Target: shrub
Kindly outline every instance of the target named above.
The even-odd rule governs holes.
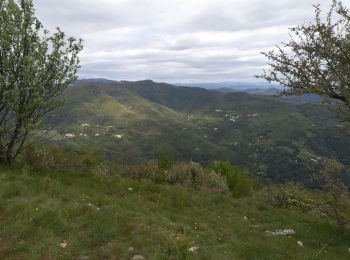
[[[169,170],[165,172],[165,181],[169,184],[173,185],[177,185],[188,186],[198,188],[202,190],[208,190],[218,192],[220,193],[228,191],[228,187],[226,181],[224,177],[219,175],[212,171],[205,171],[199,164],[195,163],[188,163],[182,162],[173,165]]]
[[[157,164],[158,162],[158,168],[162,170],[167,170],[171,168],[174,164],[174,161],[170,155],[163,153],[161,153],[158,158]]]
[[[198,163],[189,163],[185,162],[175,163],[167,156],[163,155],[156,161],[150,161],[146,163],[131,165],[118,165],[114,162],[110,162],[103,159],[96,151],[85,149],[83,154],[73,151],[68,151],[56,146],[46,146],[38,144],[33,144],[26,147],[25,151],[22,156],[22,163],[23,169],[31,169],[42,170],[49,169],[64,170],[99,175],[109,175],[139,180],[149,180],[155,183],[164,183],[172,185],[178,185],[186,187],[192,187],[206,192],[219,193],[226,193],[229,189],[226,180],[226,176],[219,174],[212,170],[204,170]],[[240,194],[243,191],[237,190]]]
[[[234,197],[241,197],[251,195],[253,191],[258,188],[258,183],[256,179],[250,176],[248,172],[232,165],[228,162],[224,161],[222,162],[217,162],[213,165],[210,168],[220,175],[225,177],[230,191],[231,191]]]
[[[316,214],[327,218],[333,221],[341,228],[345,228],[350,222],[350,200],[347,188],[346,187],[342,180],[342,174],[344,171],[344,166],[341,164],[333,160],[328,160],[319,174],[315,175],[313,179],[322,187],[322,191],[310,190],[305,189],[303,186],[291,183],[276,186],[272,186],[264,190],[261,194],[265,201],[274,206],[280,208],[285,208],[296,207],[305,210],[309,210]]]
[[[86,155],[88,156],[84,156],[81,161],[82,163],[83,168],[82,168],[84,173],[95,174],[104,174],[106,170],[105,169],[103,162],[103,161],[100,157],[92,155]]]
[[[20,162],[24,170],[25,168],[40,170],[52,169],[61,170],[66,170],[84,173],[104,174],[108,171],[104,161],[98,154],[94,154],[92,153],[84,155],[81,155],[74,151],[69,150],[69,151],[54,145],[46,145],[35,143],[33,143],[26,146],[23,153],[22,153]]]
[[[22,154],[21,163],[25,166],[29,166],[30,168],[37,169],[49,169],[54,167],[55,165],[55,160],[54,155],[50,153],[50,149],[47,147],[43,145],[31,143],[32,144],[27,145],[24,150]]]
[[[350,200],[348,190],[346,186],[343,181],[343,175],[345,172],[345,167],[340,163],[334,160],[326,160],[324,167],[318,175],[315,175],[313,179],[319,184],[320,184],[323,190],[326,193],[323,201],[317,205],[318,210],[323,211],[327,216],[335,221],[339,226],[343,228],[350,223]]]
[[[165,255],[166,259],[189,259],[188,253],[189,255],[188,248],[189,248],[193,245],[193,241],[190,240],[185,234],[179,233],[173,233],[168,237],[161,242],[162,244],[162,253]]]
[[[152,180],[156,182],[162,182],[162,179],[164,179],[164,175],[162,178],[162,173],[158,167],[158,166],[157,162],[153,161],[149,161],[149,162],[141,164],[129,165],[124,165],[120,167],[120,168],[116,170],[116,175],[120,176],[119,177],[135,179],[137,180],[146,179]]]
[[[315,196],[312,196],[311,192],[306,190],[303,186],[295,183],[286,183],[288,184],[274,185],[267,188],[259,194],[262,199],[273,206],[279,208],[286,208],[297,207],[306,210],[313,210],[316,204],[316,200]]]
[[[165,178],[166,182],[173,185],[177,184],[184,185],[195,186],[199,184],[199,176],[203,174],[203,169],[198,164],[194,163],[189,163],[181,162],[183,163],[178,163],[174,165],[165,173]]]

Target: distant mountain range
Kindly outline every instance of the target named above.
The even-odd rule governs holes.
[[[222,83],[178,83],[172,86],[185,87],[191,87],[202,88],[214,91],[218,91],[226,93],[235,92],[242,92],[254,95],[259,95],[272,96],[280,94],[284,90],[281,86],[274,84],[262,82],[224,82]],[[299,96],[295,96],[281,97],[290,101],[295,102],[308,103],[312,103],[317,104],[323,102],[324,98],[318,95],[314,94],[304,94]],[[75,85],[90,83],[122,83],[128,81],[117,81],[100,78],[96,78],[92,79],[88,79],[76,80]]]
[[[182,83],[176,85],[183,86],[198,87],[207,89],[215,91],[220,91],[225,93],[236,92],[243,92],[254,95],[262,95],[271,96],[279,94],[283,91],[283,88],[279,85],[262,82],[252,82],[244,83],[240,82],[234,83],[227,82],[223,83]],[[293,102],[310,103],[316,103],[314,104],[320,103],[325,99],[319,95],[313,94],[304,94],[299,96],[280,97],[288,100]]]
[[[267,83],[268,82],[224,82],[220,83],[177,83],[173,85],[179,86],[183,86],[196,87],[208,89],[230,89],[238,91],[245,91],[251,89],[266,89],[273,88],[282,90],[283,89],[279,85]]]
[[[289,101],[269,96],[261,96],[238,92],[213,91],[195,87],[181,87],[163,83],[157,83],[150,80],[134,82],[120,81],[80,80],[66,90],[64,94],[67,100],[66,104],[58,110],[48,115],[38,136],[50,142],[74,149],[97,149],[107,158],[116,159],[122,163],[134,163],[156,158],[161,153],[166,153],[179,160],[191,160],[206,164],[216,160],[227,160],[269,180],[275,181],[300,180],[307,181],[309,175],[318,170],[323,160],[327,158],[334,158],[350,166],[349,150],[350,139],[347,133],[349,126],[341,122],[336,114],[319,105]]]
[[[230,88],[228,88],[224,87],[226,88],[210,89],[213,91],[220,91],[225,93],[236,92],[244,92],[249,94],[258,95],[265,95],[270,96],[275,95],[281,93],[282,90],[275,88],[256,88],[252,89],[238,90]]]

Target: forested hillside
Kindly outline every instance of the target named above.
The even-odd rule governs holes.
[[[340,117],[320,105],[305,103],[297,103],[269,96],[256,96],[238,92],[226,93],[206,90],[201,88],[177,87],[167,84],[150,81],[128,82],[102,82],[80,81],[63,93],[68,100],[63,107],[47,117],[41,130],[36,134],[37,138],[46,140],[67,147],[78,149],[83,146],[97,150],[107,158],[124,163],[134,163],[156,158],[161,154],[167,154],[177,160],[191,160],[205,164],[218,160],[227,160],[248,170],[253,174],[277,181],[294,180],[307,181],[311,173],[315,172],[324,159],[333,158],[346,165],[350,163],[348,155],[350,146],[349,125],[341,121]]]

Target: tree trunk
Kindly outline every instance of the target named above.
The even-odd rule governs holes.
[[[5,149],[3,143],[3,132],[0,128],[0,164],[5,164],[6,162],[6,154]]]
[[[21,123],[17,123],[13,134],[7,148],[6,155],[6,164],[11,164],[14,160],[14,153],[15,155],[14,149],[16,142],[18,138],[18,136],[20,132],[21,126],[22,128]]]

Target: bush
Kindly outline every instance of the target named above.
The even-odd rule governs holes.
[[[171,168],[174,164],[174,161],[170,155],[163,153],[162,152],[159,156],[157,163],[158,163],[158,168],[162,170],[167,170]]]
[[[85,155],[81,155],[74,151],[69,150],[69,151],[53,145],[46,145],[33,143],[26,146],[22,154],[20,159],[20,163],[24,169],[28,168],[38,170],[44,170],[48,169],[63,170],[73,171],[83,173],[104,174],[108,171],[105,163],[103,159],[98,155],[93,153]]]
[[[286,183],[288,184],[277,185],[271,186],[265,189],[259,196],[266,202],[277,208],[286,208],[297,207],[306,210],[313,210],[316,204],[316,196],[312,196],[311,192],[306,190],[303,186],[293,183]]]
[[[23,166],[27,166],[31,168],[39,170],[40,169],[50,169],[55,168],[60,165],[60,167],[64,165],[65,158],[64,154],[58,151],[58,148],[51,146],[43,146],[45,145],[31,143],[31,144],[27,145],[24,150],[22,154],[21,162]]]
[[[153,161],[149,161],[149,162],[141,164],[129,165],[124,165],[120,167],[120,168],[116,170],[116,175],[123,178],[127,178],[139,180],[146,179],[154,181],[159,183],[160,182],[164,182],[164,172],[162,175],[162,171],[159,168],[157,162]]]
[[[226,181],[224,177],[219,175],[212,171],[205,171],[199,164],[195,163],[188,163],[182,162],[174,165],[167,171],[165,173],[165,180],[168,184],[175,185],[179,185],[193,187],[198,188],[202,190],[214,191],[220,193],[228,191],[228,187]]]
[[[250,176],[248,172],[232,165],[228,162],[217,162],[213,165],[210,168],[220,175],[226,178],[229,189],[235,198],[251,195],[252,192],[258,188],[258,183],[256,179]]]
[[[88,156],[84,156],[81,161],[82,165],[83,173],[95,174],[98,175],[106,175],[106,174],[108,171],[107,167],[105,167],[104,161],[99,156],[93,155],[86,155]]]
[[[117,170],[116,173],[119,177],[141,180],[141,179],[150,180],[156,183],[164,183],[172,185],[176,185],[196,188],[203,191],[209,192],[222,193],[228,191],[228,187],[225,178],[217,174],[213,171],[205,171],[199,164],[182,162],[178,163],[172,163],[172,166],[167,170],[159,167],[159,161],[151,161],[147,163],[135,165],[126,165]]]
[[[268,203],[275,207],[282,208],[288,208],[295,207],[304,210],[308,210],[320,216],[325,217],[334,222],[340,227],[344,229],[350,222],[350,200],[347,189],[341,179],[341,174],[345,167],[333,160],[326,161],[326,163],[324,168],[315,178],[322,187],[323,191],[309,190],[305,189],[302,185],[291,183],[280,185],[275,185],[268,188],[261,192],[259,197]]]
[[[323,168],[319,174],[315,175],[313,179],[320,185],[325,193],[325,197],[323,201],[317,205],[317,208],[322,211],[330,218],[334,220],[340,227],[345,228],[350,222],[350,199],[348,189],[343,181],[343,176],[345,172],[345,167],[340,163],[334,160],[327,160]]]
[[[109,175],[139,180],[149,180],[155,183],[164,183],[172,185],[178,185],[186,187],[192,187],[206,192],[223,193],[229,191],[225,176],[218,174],[212,170],[204,170],[198,163],[188,163],[184,162],[176,163],[170,159],[170,157],[161,155],[159,160],[135,165],[118,165],[113,162],[106,161],[97,153],[88,149],[84,149],[84,155],[77,152],[65,150],[56,146],[46,146],[38,144],[33,144],[25,148],[21,162],[24,169],[28,169],[44,170],[48,169],[65,170],[83,173],[102,175]],[[242,193],[242,191],[237,188],[237,192]]]

